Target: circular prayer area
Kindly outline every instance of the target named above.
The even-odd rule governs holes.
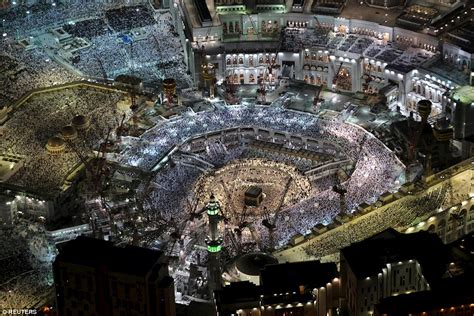
[[[220,236],[225,236],[224,249],[231,256],[244,252],[259,251],[271,251],[285,246],[298,236],[313,234],[321,224],[328,225],[341,213],[351,214],[359,204],[375,202],[380,195],[400,185],[404,167],[392,152],[370,133],[356,125],[299,112],[288,111],[277,106],[267,107],[254,107],[236,106],[222,111],[215,111],[184,115],[156,126],[145,133],[138,142],[123,152],[124,162],[133,166],[154,171],[154,176],[143,190],[145,196],[144,209],[146,216],[166,225],[168,233],[187,231],[192,233],[183,233],[184,238],[202,245],[207,235],[206,220],[202,212],[212,193],[221,204],[223,219],[218,226]]]
[[[283,163],[267,159],[256,158],[232,161],[216,171],[207,173],[200,177],[195,186],[195,192],[202,194],[204,198],[213,194],[220,202],[225,216],[228,222],[237,226],[242,225],[241,220],[245,216],[245,220],[253,219],[254,215],[260,218],[278,213],[284,208],[308,197],[311,191],[311,184],[308,178],[306,177],[293,166]]]

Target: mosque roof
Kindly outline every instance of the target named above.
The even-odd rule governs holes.
[[[73,136],[77,133],[76,129],[72,126],[69,125],[62,128],[61,133],[64,137],[68,137]]]
[[[49,138],[48,142],[48,146],[53,147],[60,147],[64,145],[64,143],[63,139],[60,138],[55,136],[56,137],[53,137]]]
[[[87,118],[83,115],[76,115],[72,120],[72,124],[76,126],[79,126],[87,124]]]

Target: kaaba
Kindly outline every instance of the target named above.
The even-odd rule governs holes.
[[[245,205],[248,206],[256,206],[258,207],[261,203],[263,199],[262,189],[260,187],[254,186],[250,186],[245,192]]]

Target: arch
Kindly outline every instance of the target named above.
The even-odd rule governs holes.
[[[459,213],[460,219],[459,221],[460,225],[464,226],[464,225],[467,221],[467,209],[462,209]]]
[[[448,225],[454,222],[455,220],[454,216],[451,214],[450,215],[448,221]]]
[[[235,22],[235,26],[234,28],[236,33],[240,33],[241,32],[240,27],[240,25],[238,21]]]
[[[431,233],[435,233],[436,231],[436,226],[433,224],[431,224],[428,229],[427,231]]]
[[[438,226],[438,230],[439,229],[445,228],[446,224],[446,220],[444,219],[443,219],[439,222]]]
[[[444,238],[446,233],[446,221],[447,220],[443,219],[438,223],[437,230],[437,234],[442,238]]]

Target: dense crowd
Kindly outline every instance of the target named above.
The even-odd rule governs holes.
[[[396,203],[390,207],[368,213],[364,218],[354,220],[350,223],[318,238],[304,247],[306,253],[305,256],[319,257],[331,254],[336,252],[343,247],[347,246],[351,243],[357,242],[384,230],[390,227],[405,227],[413,222],[418,217],[425,216],[435,210],[440,208],[446,200],[449,187],[445,185],[437,189],[426,193],[420,196],[412,196],[406,197],[400,202]]]
[[[186,72],[182,47],[173,26],[170,13],[157,14],[156,20],[145,6],[126,7],[119,1],[109,5],[99,4],[71,4],[67,7],[60,4],[54,5],[37,5],[27,8],[20,5],[11,11],[4,12],[3,32],[7,35],[0,39],[0,66],[3,71],[0,75],[0,83],[4,88],[0,93],[0,108],[19,98],[30,90],[68,82],[80,79],[79,75],[100,79],[105,76],[112,79],[121,74],[131,74],[142,79],[151,86],[157,87],[164,78],[175,78],[179,89],[188,87],[192,84],[190,76]],[[62,28],[75,37],[86,38],[91,45],[76,51],[70,56],[61,54],[61,49],[50,44],[40,45],[32,39],[54,26]],[[70,71],[55,62],[60,57],[79,71]],[[25,35],[32,35],[29,40],[34,49],[27,49],[16,40],[29,38]]]
[[[107,3],[105,2],[79,2],[63,4],[57,1],[54,6],[50,3],[39,3],[32,5],[19,5],[10,10],[3,10],[0,14],[0,19],[5,20],[2,25],[3,32],[21,37],[37,33],[38,31],[53,27],[58,27],[72,20],[81,19],[86,19],[97,16],[101,16],[105,10],[120,7],[127,4],[127,0],[120,0]]]
[[[157,82],[169,77],[177,79],[178,88],[188,88],[191,84],[190,78],[186,73],[186,68],[183,61],[184,57],[181,44],[172,24],[171,16],[168,12],[158,16],[158,21],[153,24],[147,22],[145,26],[140,23],[131,25],[127,23],[119,29],[135,30],[126,34],[104,32],[100,33],[103,27],[101,24],[95,32],[99,35],[90,38],[91,46],[76,52],[72,64],[83,73],[88,76],[100,78],[105,75],[109,78],[114,78],[123,73],[130,73],[150,83]]]
[[[337,176],[331,175],[314,180],[314,188],[307,197],[302,198],[299,202],[286,206],[275,220],[277,229],[273,232],[277,246],[283,246],[297,233],[305,235],[318,223],[331,223],[334,217],[341,212],[350,212],[358,205],[364,202],[370,203],[375,201],[379,195],[394,188],[403,169],[402,163],[378,140],[359,127],[341,122],[324,120],[308,114],[294,112],[275,107],[249,107],[237,106],[226,110],[212,111],[178,117],[158,125],[144,133],[140,139],[131,140],[128,147],[122,153],[120,162],[146,169],[152,168],[173,145],[181,143],[193,135],[205,133],[240,126],[251,126],[260,128],[277,130],[314,138],[321,138],[339,146],[345,155],[353,161],[355,166],[348,179],[340,183],[346,191],[345,198],[345,210],[341,209],[340,195],[333,190]],[[199,198],[189,190],[203,171],[190,165],[182,165],[178,163],[173,167],[166,167],[165,172],[158,172],[150,191],[153,209],[161,211],[161,215],[170,219],[189,220],[189,214],[181,211],[190,200]],[[211,163],[224,164],[243,155],[245,150],[227,148],[224,144],[214,145],[215,141],[209,141],[204,145],[205,153],[200,153],[201,158]],[[259,220],[255,220],[251,227],[260,233],[260,247],[268,247],[269,233]],[[285,157],[285,163],[291,164],[292,157]],[[248,233],[249,239],[253,237]]]
[[[309,47],[324,47],[327,43],[329,39],[329,33],[327,30],[313,29],[287,28],[283,31],[282,47],[282,51],[289,51],[298,52],[302,49]]]
[[[0,58],[3,67],[7,67],[8,71],[0,73],[0,84],[3,88],[0,92],[0,107],[7,105],[12,101],[20,98],[21,96],[34,89],[65,83],[79,79],[79,77],[69,72],[52,61],[47,54],[40,50],[31,50],[27,51],[20,45],[10,38],[6,38],[0,41]]]
[[[28,261],[27,251],[27,246],[25,241],[17,236],[14,236],[12,229],[2,229],[0,232],[0,241],[2,245],[0,252],[0,284],[5,283],[13,277],[17,275],[31,270],[31,265]]]
[[[308,179],[301,174],[294,166],[263,158],[252,158],[248,159],[239,159],[233,161],[209,175],[202,176],[195,186],[194,196],[199,200],[205,202],[212,193],[219,199],[223,206],[233,214],[229,214],[230,217],[240,213],[244,206],[243,196],[245,191],[250,185],[255,185],[261,188],[266,196],[261,207],[264,207],[269,213],[277,213],[280,206],[284,207],[295,203],[308,197],[311,189],[311,185]],[[261,211],[257,211],[253,214],[261,215]]]
[[[291,165],[297,168],[299,171],[304,172],[317,167],[330,161],[330,156],[320,155],[317,161],[282,152],[265,150],[257,146],[239,146],[234,144],[238,141],[238,136],[236,135],[233,137],[226,137],[225,144],[220,141],[214,141],[208,140],[206,143],[206,150],[199,153],[202,158],[217,167],[221,167],[236,159],[253,158],[263,158]],[[195,148],[192,143],[190,145],[181,147],[183,151],[191,153]],[[229,144],[230,141],[234,143]]]
[[[166,225],[166,233],[184,233],[187,225],[202,211],[210,188],[195,188],[199,177],[213,168],[225,166],[234,161],[235,166],[248,171],[246,181],[263,177],[277,179],[283,172],[287,175],[278,186],[283,201],[281,210],[271,210],[270,214],[256,215],[240,233],[239,240],[248,250],[255,248],[263,250],[285,246],[295,234],[308,235],[318,223],[330,224],[339,213],[351,213],[361,203],[372,203],[383,193],[397,186],[404,166],[380,141],[359,127],[341,122],[321,119],[312,115],[284,110],[280,107],[237,106],[220,110],[189,113],[159,122],[140,137],[128,137],[118,158],[118,162],[148,171],[157,165],[170,149],[197,134],[203,134],[233,127],[255,127],[322,139],[334,144],[355,166],[343,180],[333,173],[310,180],[301,173],[331,161],[327,159],[317,162],[302,158],[239,145],[230,146],[224,141],[203,141],[203,151],[185,160],[171,155],[171,162],[156,172],[144,192],[143,215],[150,220]],[[9,35],[0,40],[0,67],[5,70],[0,75],[0,83],[4,88],[0,93],[0,107],[17,99],[32,89],[66,83],[80,78],[56,64],[42,48],[26,50],[14,40],[12,34],[24,37],[36,30],[58,25],[73,36],[86,38],[92,46],[77,51],[70,63],[88,77],[114,77],[127,72],[150,82],[158,82],[168,77],[176,78],[179,88],[189,87],[191,81],[185,71],[184,54],[168,13],[158,15],[157,21],[144,6],[120,7],[123,1],[114,1],[110,5],[98,4],[39,5],[27,8],[20,6],[2,16],[5,20],[1,29]],[[35,190],[50,193],[57,190],[69,170],[80,161],[69,143],[66,153],[54,156],[46,152],[45,145],[50,137],[59,135],[61,128],[69,124],[75,115],[87,115],[92,127],[80,134],[73,146],[86,153],[97,146],[119,119],[115,105],[121,94],[79,89],[68,89],[58,92],[41,94],[30,99],[18,109],[5,125],[5,131],[0,144],[0,152],[10,152],[28,157],[25,165],[9,182]],[[429,56],[419,51],[405,52],[390,45],[384,48],[381,42],[366,36],[335,34],[323,30],[286,28],[281,50],[297,52],[308,45],[355,53],[400,65],[424,62]],[[351,223],[338,234],[327,235],[304,249],[308,255],[317,257],[328,254],[350,242],[360,240],[387,226],[403,225],[439,205],[444,192],[433,192],[434,196],[410,199],[395,210],[372,213],[370,220]],[[43,273],[29,273],[40,269],[35,260],[21,250],[25,247],[16,241],[6,244],[0,234],[0,244],[8,245],[0,255],[0,284],[8,283],[8,287],[0,288],[0,308],[16,306],[18,298],[26,301],[45,285]],[[223,180],[217,195],[222,201],[242,192]],[[271,230],[261,221],[265,217],[275,224],[275,229]],[[9,289],[21,286],[23,298]],[[223,204],[223,212],[233,211],[228,205]],[[344,195],[335,191],[334,186],[344,189]],[[194,251],[189,260],[199,261]],[[334,148],[327,148],[326,154],[334,154]],[[25,277],[13,278],[24,273]]]
[[[118,8],[109,10],[105,12],[105,17],[108,23],[115,31],[119,32],[123,31],[127,31],[133,28],[141,27],[153,24],[156,22],[146,7],[142,6],[132,6],[128,7],[126,6]]]
[[[19,221],[16,227],[3,227],[0,230],[0,243],[2,246],[0,250],[0,309],[17,308],[24,308],[34,306],[52,283],[52,278],[51,261],[46,262],[42,261],[32,249],[32,241],[41,239],[44,240],[44,234],[28,223],[24,221]]]
[[[45,146],[49,138],[59,135],[63,127],[71,124],[72,118],[77,115],[85,115],[90,119],[91,125],[87,131],[81,132],[74,144],[82,153],[86,154],[96,147],[99,141],[106,137],[109,128],[115,125],[119,116],[116,112],[116,102],[121,98],[122,94],[110,92],[105,92],[89,89],[76,89],[71,88],[60,91],[40,94],[31,98],[17,110],[13,116],[4,125],[5,132],[0,143],[0,152],[7,152],[26,156],[26,162],[23,168],[11,178],[8,182],[27,187],[34,192],[43,192],[52,193],[58,190],[69,170],[79,162],[78,154],[68,147],[66,152],[58,155],[52,155],[46,151]]]
[[[63,25],[63,30],[75,37],[80,37],[89,39],[111,32],[110,28],[107,25],[103,19],[97,18],[88,19],[72,22]]]

